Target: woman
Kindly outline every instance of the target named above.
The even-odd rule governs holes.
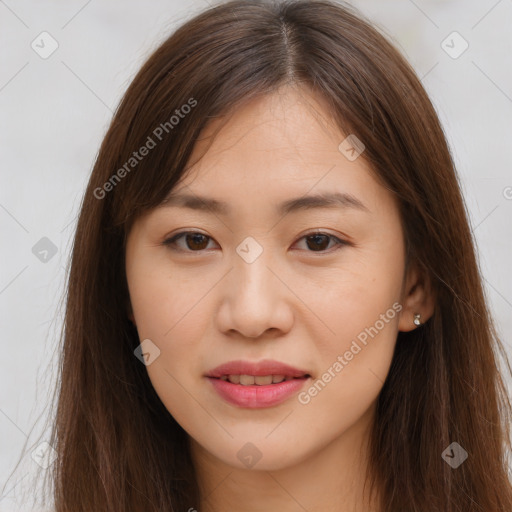
[[[512,511],[512,491],[505,460],[510,448],[510,403],[498,370],[497,349],[502,349],[485,300],[469,223],[453,163],[438,117],[420,82],[398,51],[351,7],[325,1],[256,2],[234,1],[210,8],[180,27],[149,58],[128,88],[102,144],[83,201],[73,249],[63,343],[61,379],[52,444],[59,456],[53,467],[55,511],[235,510],[420,512],[427,511]]]

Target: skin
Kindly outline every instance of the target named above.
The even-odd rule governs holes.
[[[135,323],[141,340],[150,339],[161,352],[146,368],[153,385],[164,405],[189,435],[190,447],[203,496],[201,503],[190,506],[201,511],[358,511],[379,510],[363,492],[368,436],[374,417],[376,400],[389,370],[398,331],[413,330],[413,313],[420,313],[422,323],[432,316],[434,305],[425,279],[413,264],[405,274],[405,247],[397,203],[391,193],[375,180],[362,156],[350,162],[337,147],[345,137],[330,118],[324,100],[303,89],[284,87],[275,93],[250,102],[234,113],[203,157],[196,161],[220,121],[214,119],[197,144],[191,159],[194,163],[172,192],[186,192],[227,202],[233,211],[229,216],[177,207],[159,207],[139,218],[128,235],[126,255],[126,271],[131,303],[130,318]],[[274,359],[308,371],[313,376],[302,390],[306,390],[349,350],[356,337],[397,303],[403,308],[388,321],[326,386],[305,405],[295,396],[276,406],[260,409],[240,408],[223,401],[203,374],[220,364],[235,359],[257,360]],[[368,208],[318,208],[276,215],[275,206],[284,200],[334,190],[353,194]],[[248,264],[235,250],[250,235],[264,250],[256,260]],[[262,456],[251,469],[236,455],[250,441]],[[162,242],[181,231],[199,231],[207,238],[177,240],[175,250]],[[309,243],[305,236],[320,232],[351,242],[338,246],[335,238]]]

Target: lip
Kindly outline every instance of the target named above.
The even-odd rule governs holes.
[[[217,367],[207,373],[206,376],[209,377],[219,378],[225,375],[251,375],[255,376],[276,375],[283,375],[286,377],[291,377],[298,378],[310,375],[309,371],[296,368],[281,362],[273,360],[264,360],[257,362],[238,360],[228,362]]]
[[[227,402],[238,407],[255,409],[275,406],[282,403],[298,392],[311,377],[309,372],[277,361],[265,360],[256,363],[245,361],[232,361],[221,365],[212,370],[205,376],[211,383],[215,391]],[[245,385],[236,384],[220,379],[221,376],[230,375],[251,375],[255,376],[274,375],[282,375],[295,378],[279,383],[267,385]]]

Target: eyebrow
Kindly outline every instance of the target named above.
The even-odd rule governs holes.
[[[339,192],[325,192],[317,194],[304,196],[287,200],[278,205],[276,211],[277,215],[285,215],[292,212],[323,208],[354,209],[370,213],[370,210],[357,198],[351,194]],[[209,212],[220,215],[229,216],[232,212],[231,207],[226,203],[213,198],[196,195],[175,193],[170,195],[162,202],[161,207],[178,207],[201,211]]]

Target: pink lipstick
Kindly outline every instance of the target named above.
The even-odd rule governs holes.
[[[275,406],[285,401],[300,390],[311,376],[308,371],[296,368],[286,364],[271,360],[264,360],[259,362],[241,361],[233,361],[221,365],[208,372],[206,376],[217,393],[230,404],[245,408],[261,408]]]

